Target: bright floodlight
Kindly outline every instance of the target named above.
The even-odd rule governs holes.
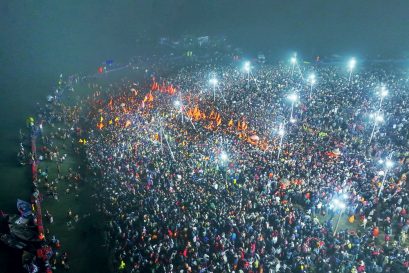
[[[294,94],[290,94],[288,97],[289,100],[293,102],[297,101],[298,98],[297,94],[293,93]]]
[[[226,152],[223,151],[220,156],[221,160],[223,161],[227,161],[228,159],[228,154],[227,156]]]
[[[374,119],[376,123],[380,123],[384,121],[383,115],[381,114],[376,114],[375,116],[374,114]]]
[[[178,107],[181,105],[180,101],[178,100],[177,99],[174,103],[175,106]]]
[[[380,96],[382,97],[386,97],[388,94],[388,90],[383,86],[381,87]]]
[[[215,78],[211,78],[209,81],[210,84],[214,86],[216,86],[218,84],[218,80]]]
[[[290,122],[293,123],[297,122],[296,121],[296,119],[294,118],[290,118]]]
[[[316,81],[315,74],[311,73],[313,74],[310,74],[309,78],[308,78],[310,83],[313,84],[315,84]]]
[[[332,203],[333,203],[334,208],[339,209],[344,209],[346,208],[346,204],[342,201],[338,199],[335,198]]]
[[[246,72],[250,72],[251,67],[251,63],[248,61],[247,60],[244,64],[244,69]]]
[[[281,127],[278,131],[278,133],[280,136],[284,136],[285,132],[286,131],[282,128]]]
[[[293,57],[290,59],[291,63],[292,64],[296,64],[297,62],[297,58],[295,57]]]
[[[355,67],[356,63],[356,59],[355,58],[351,58],[353,59],[350,59],[348,66],[350,70],[353,70]]]
[[[392,167],[394,166],[392,165],[394,165],[392,161],[388,159],[387,161],[386,159],[385,165],[388,169]]]

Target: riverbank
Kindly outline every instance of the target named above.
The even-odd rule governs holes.
[[[88,170],[82,148],[84,144],[78,141],[83,138],[81,133],[94,128],[82,128],[80,122],[82,115],[82,107],[86,106],[87,98],[96,90],[109,90],[111,85],[122,81],[126,78],[135,80],[142,78],[146,74],[145,70],[135,68],[89,77],[74,87],[74,91],[66,90],[61,100],[54,101],[39,108],[39,113],[36,119],[43,124],[42,135],[37,141],[38,149],[38,157],[42,157],[38,167],[39,172],[38,187],[44,194],[43,209],[46,240],[55,236],[61,244],[61,249],[56,261],[56,272],[63,271],[64,266],[60,257],[63,252],[68,252],[68,265],[71,272],[113,272],[112,268],[104,230],[106,225],[104,217],[96,208],[99,204],[95,194],[101,189],[96,188],[95,178]]]

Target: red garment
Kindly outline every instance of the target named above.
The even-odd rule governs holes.
[[[254,253],[256,248],[256,244],[254,243],[252,243],[251,246],[251,252]]]
[[[37,249],[37,257],[41,259],[42,258],[44,257],[44,253],[43,253],[42,249]]]
[[[379,228],[378,227],[374,227],[373,232],[372,230],[372,234],[374,237],[378,237],[379,235]]]

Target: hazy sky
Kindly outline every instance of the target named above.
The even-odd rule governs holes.
[[[279,52],[287,50],[295,50],[306,55],[344,53],[373,56],[378,54],[400,56],[409,50],[409,0],[341,0],[337,1],[329,0],[137,0],[28,0],[11,1],[0,1],[0,59],[2,63],[0,71],[4,75],[15,75],[17,68],[29,69],[35,67],[31,72],[43,76],[51,70],[73,71],[93,67],[97,63],[110,58],[117,59],[135,54],[135,41],[137,37],[144,39],[162,36],[177,36],[188,33],[199,34],[224,34],[228,36],[240,46],[251,51],[270,49]]]
[[[297,48],[301,51],[320,51],[331,52],[356,50],[363,54],[373,54],[380,53],[397,55],[409,47],[409,0],[390,1],[370,0],[313,0],[168,0],[72,0],[68,1],[42,0],[29,0],[9,1],[0,1],[1,50],[11,50],[12,56],[22,54],[22,58],[32,54],[47,58],[53,56],[60,59],[58,50],[62,48],[66,56],[73,57],[91,52],[97,55],[131,48],[136,35],[154,36],[163,35],[176,35],[193,32],[205,34],[226,34],[234,38],[244,46],[258,48]]]

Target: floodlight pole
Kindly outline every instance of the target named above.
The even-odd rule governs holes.
[[[251,87],[250,86],[250,69],[248,69],[247,72],[247,88]]]
[[[175,158],[173,152],[167,139],[167,137],[165,134],[165,140],[169,149],[169,150],[171,154],[172,159],[175,161]]]
[[[382,107],[382,105],[384,97],[381,93],[380,103],[379,107],[379,111]]]
[[[280,139],[279,146],[279,152],[278,150],[277,160],[279,160],[281,153],[282,149],[283,139],[285,133],[284,129],[284,125],[282,123],[279,128]]]
[[[384,176],[381,183],[381,186],[378,193],[378,198],[379,198],[384,188],[384,186],[388,172],[389,172],[389,169],[393,166],[387,166],[386,165],[385,170]],[[387,162],[391,159],[394,152],[392,151],[390,155],[388,157],[386,161]],[[379,201],[378,202],[379,204]]]
[[[390,168],[386,168],[383,179],[382,178],[381,186],[378,192],[378,198],[379,198],[383,190],[386,179],[389,169]]]
[[[299,63],[298,65],[298,61],[296,64],[299,71],[300,75],[302,79],[303,81],[304,79]]]
[[[314,86],[316,82],[315,78],[315,74],[311,74],[309,77],[310,87],[309,99],[311,100],[312,96],[313,84]]]
[[[350,72],[349,74],[348,85],[350,84],[353,71],[354,67],[355,69],[356,62],[355,58],[351,58],[353,59],[350,59],[349,64],[348,64]]]
[[[292,78],[293,76],[295,67],[296,61],[297,60],[293,57],[291,60],[292,64],[291,75]]]
[[[164,153],[163,144],[163,129],[162,124],[162,120],[159,116],[160,128],[160,136],[161,150],[162,154]]]
[[[291,109],[290,116],[290,123],[293,119],[293,115],[294,103],[296,102],[292,101]]]
[[[374,124],[372,130],[369,141],[369,143],[370,145],[374,136],[376,127],[376,122],[377,124],[376,120],[374,120]]]
[[[181,92],[179,94],[180,107],[179,111],[181,112],[181,117],[182,115],[181,120],[182,118],[182,123],[184,123],[184,117],[183,108],[183,104]]]
[[[338,218],[334,231],[333,236],[334,236],[336,235],[340,220],[345,210],[345,208],[343,208],[339,214]]]

